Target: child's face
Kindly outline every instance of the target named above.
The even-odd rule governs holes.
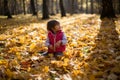
[[[60,30],[61,30],[61,26],[60,25],[56,25],[54,28],[55,33],[56,32]]]

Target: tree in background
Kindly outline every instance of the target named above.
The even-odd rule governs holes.
[[[65,10],[66,12],[71,14],[71,15],[75,13],[79,13],[79,11],[78,0],[64,0],[65,6],[64,4]]]
[[[26,13],[26,9],[25,4],[25,0],[23,0],[23,8],[24,16]]]
[[[12,16],[8,7],[8,0],[4,0],[4,13],[7,17],[8,19],[12,18]]]
[[[115,17],[115,12],[113,8],[113,5],[112,0],[102,0],[102,12],[100,17],[101,19],[106,17],[109,18],[115,18],[116,16]]]
[[[32,13],[33,15],[37,15],[36,9],[35,8],[35,4],[34,0],[30,0],[31,8]]]
[[[56,13],[59,13],[59,1],[57,0],[56,1],[55,5],[56,3]]]
[[[42,11],[42,19],[49,19],[49,15],[48,6],[47,4],[48,0],[43,0],[43,4]]]
[[[93,6],[93,0],[91,0],[91,14],[93,14],[93,9],[94,11]]]
[[[88,0],[86,0],[86,13],[88,13]]]
[[[75,13],[79,13],[79,11],[78,0],[74,0],[74,11]]]
[[[120,0],[114,0],[112,4],[112,0],[47,0],[47,3],[46,0],[6,0],[0,0],[0,15],[4,15],[9,16],[9,19],[11,15],[15,15],[22,14],[24,11],[24,14],[30,14],[32,13],[33,15],[37,15],[37,11],[38,12],[44,16],[42,16],[43,20],[45,18],[49,18],[49,15],[53,15],[57,13],[60,13],[62,17],[67,15],[66,14],[66,13],[71,14],[71,15],[75,13],[89,13],[94,14],[92,13],[101,14],[101,17],[107,16],[107,17],[111,15],[116,13],[120,13]],[[43,1],[43,5],[42,2],[42,1]],[[113,12],[112,10],[113,8]]]
[[[120,12],[120,0],[117,1],[119,2],[118,6],[119,14]]]
[[[78,1],[79,0],[71,0],[70,4],[71,2],[71,7],[70,14],[78,13],[79,12]]]
[[[80,10],[83,11],[83,0],[81,0],[80,5],[81,3],[80,7]]]
[[[9,9],[12,15],[17,15],[17,9],[18,11],[17,7],[18,3],[17,5],[17,0],[16,0],[12,1],[12,3],[11,8],[12,6],[11,10],[9,7]],[[9,4],[10,4],[10,3],[9,2]]]
[[[55,1],[53,0],[48,0],[49,2],[49,14],[51,15],[55,15],[54,9]]]
[[[65,9],[63,4],[63,0],[60,0],[59,4],[60,4],[61,16],[62,17],[66,16],[66,14]]]
[[[70,13],[71,15],[74,14],[74,0],[70,0],[70,4],[68,5],[72,6],[70,8]]]

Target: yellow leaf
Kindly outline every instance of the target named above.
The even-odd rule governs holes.
[[[73,73],[76,77],[77,76],[79,72],[78,70],[74,70]]]
[[[29,66],[27,70],[29,73],[31,69]]]
[[[17,60],[16,59],[12,59],[14,60],[11,60],[10,64],[12,65],[10,66],[18,66],[19,64]]]
[[[88,63],[85,63],[84,66],[86,69],[89,69],[89,67]]]
[[[30,45],[30,51],[34,51],[32,50],[35,49],[36,45],[37,44],[33,43]]]
[[[43,69],[43,71],[47,73],[49,70],[49,66],[45,66]]]
[[[20,53],[18,52],[16,52],[16,56],[20,56]]]
[[[25,42],[25,38],[26,37],[22,36],[20,38],[20,43],[24,43]]]
[[[82,57],[85,55],[83,53],[79,53],[79,56]]]
[[[64,58],[64,61],[63,66],[67,66],[69,61],[69,59],[68,58]]]
[[[13,74],[8,68],[6,71],[7,76],[10,78],[14,75]]]
[[[65,54],[64,52],[65,56],[69,56],[69,52],[65,52]]]
[[[8,62],[5,60],[0,60],[0,65],[6,65],[7,67]]]
[[[69,59],[68,58],[64,58],[64,62],[67,62],[65,63],[69,62]]]
[[[22,59],[20,53],[18,52],[16,52],[17,59],[20,60]]]
[[[90,76],[89,80],[95,80],[95,76],[94,75],[90,75]]]
[[[3,64],[2,60],[0,60],[0,65]]]

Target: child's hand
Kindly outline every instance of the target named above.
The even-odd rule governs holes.
[[[54,49],[52,45],[47,46],[51,49]]]
[[[56,41],[55,47],[59,47],[61,45],[62,41],[60,39],[57,43]]]

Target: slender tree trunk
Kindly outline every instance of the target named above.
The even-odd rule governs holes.
[[[74,0],[74,11],[75,13],[79,13],[78,1],[79,0]]]
[[[113,8],[112,0],[102,0],[102,12],[100,17],[101,19],[106,17],[109,18],[116,18],[114,9]]]
[[[72,8],[72,1],[71,0],[67,0],[68,4],[66,12],[67,11],[69,11],[67,12],[71,14]]]
[[[59,2],[60,1],[56,0],[56,13],[59,13]]]
[[[70,14],[73,15],[74,13],[74,0],[70,0],[70,7],[71,5],[70,10]]]
[[[94,9],[93,6],[93,0],[91,0],[91,13],[92,15],[94,10],[92,9]]]
[[[12,15],[13,14],[14,16],[15,12],[15,1],[17,0],[12,1],[14,0],[12,0],[8,3],[12,5],[10,7],[9,9]],[[12,3],[13,4],[11,4],[11,3]]]
[[[102,1],[98,0],[98,13],[102,12],[101,11],[101,7],[100,9],[101,5],[101,2]]]
[[[17,4],[18,6],[17,0],[14,0],[14,14],[17,15]]]
[[[2,9],[1,5],[2,5],[0,0],[0,14],[2,14]]]
[[[38,14],[38,0],[36,0],[36,11]]]
[[[74,1],[75,0],[69,0],[69,12],[72,16],[73,15],[75,10],[74,9],[74,4],[75,6]]]
[[[119,15],[120,13],[120,0],[117,2],[119,2],[118,6],[119,4],[118,9],[119,7],[118,11],[119,9]]]
[[[30,0],[31,8],[31,12],[32,10],[33,15],[37,15],[37,12],[36,12],[34,0]]]
[[[43,9],[42,16],[43,16],[42,19],[49,19],[49,14],[47,2],[49,0],[43,0],[43,7],[42,11]]]
[[[36,14],[38,11],[38,0],[36,0]]]
[[[81,0],[81,5],[80,10],[83,11],[83,0]]]
[[[86,13],[88,13],[88,0],[86,0]]]
[[[61,16],[62,17],[66,16],[66,14],[65,9],[63,4],[63,0],[60,0],[59,4],[60,4]]]
[[[69,8],[70,6],[68,0],[63,0],[63,3],[65,3],[64,7],[65,7],[66,12],[69,12]]]
[[[23,0],[23,7],[24,15],[26,15],[26,4],[25,0]]]
[[[19,5],[20,3],[19,9],[18,13],[19,11],[19,14],[23,12],[23,6],[22,8],[23,4],[23,0],[20,0],[20,1]]]
[[[38,0],[36,0],[36,9],[37,19],[38,17]]]
[[[8,19],[12,18],[12,16],[8,7],[8,0],[4,0],[4,12]]]
[[[49,11],[50,15],[55,15],[54,8],[54,0],[49,0]]]

